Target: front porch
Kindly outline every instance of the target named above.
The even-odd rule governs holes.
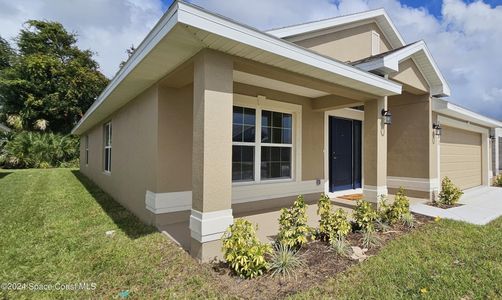
[[[159,106],[162,123],[158,143],[167,147],[159,153],[177,153],[177,155],[162,155],[161,163],[169,167],[159,184],[158,193],[151,193],[147,205],[156,216],[156,225],[171,236],[186,248],[190,245],[190,252],[199,259],[206,260],[220,254],[221,235],[235,217],[245,217],[258,222],[260,239],[268,239],[277,233],[280,207],[289,207],[297,195],[304,195],[313,205],[309,206],[310,221],[314,227],[317,223],[315,203],[321,193],[342,192],[348,193],[363,192],[365,200],[376,204],[379,196],[387,194],[387,128],[383,115],[387,108],[387,97],[369,93],[303,76],[206,49],[159,83]],[[350,120],[350,124],[358,124],[353,131],[335,130],[329,126],[331,118]],[[169,217],[177,213],[185,214],[187,207],[190,211],[190,219]],[[168,170],[180,170],[174,174],[167,174]],[[176,106],[176,115],[168,112]],[[191,164],[191,174],[184,171]],[[168,147],[174,141],[179,147]],[[339,147],[350,142],[352,147]],[[187,135],[192,137],[190,141],[186,140]],[[350,138],[342,140],[348,133]]]

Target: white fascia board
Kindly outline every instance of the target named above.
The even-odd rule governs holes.
[[[329,28],[337,27],[369,19],[375,19],[379,23],[383,23],[389,27],[393,32],[381,28],[385,35],[391,42],[394,41],[393,46],[395,48],[405,45],[405,43],[399,32],[383,8],[379,9],[364,12],[348,15],[317,21],[280,28],[267,31],[267,33],[283,39],[291,37],[305,34]]]
[[[118,86],[124,79],[173,28],[179,23],[198,28],[207,32],[245,44],[295,61],[302,64],[306,64],[319,69],[342,76],[378,89],[383,97],[401,93],[403,87],[399,84],[334,60],[271,35],[259,31],[253,28],[242,25],[208,12],[196,6],[183,2],[176,1],[161,18],[126,63],[119,71],[73,129],[71,134],[82,134],[81,126]]]
[[[497,128],[502,127],[502,122],[498,121],[474,112],[462,107],[461,107],[443,99],[434,98],[432,104],[432,110],[437,113],[453,117],[490,128]]]
[[[383,78],[337,61],[304,48],[271,35],[259,31],[253,28],[239,24],[195,7],[190,4],[179,2],[178,18],[179,22],[247,45],[285,58],[345,77],[383,90],[383,94],[393,95],[401,93],[401,85]]]

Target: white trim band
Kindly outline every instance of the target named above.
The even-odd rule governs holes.
[[[286,197],[316,193],[322,193],[324,189],[324,180],[320,180],[319,186],[315,180],[295,182],[297,181],[276,183],[276,182],[242,185],[237,185],[232,187],[232,204],[236,204]],[[192,206],[192,191],[188,191],[164,193],[154,193],[147,190],[145,198],[146,209],[155,214],[169,213],[174,212],[190,210]]]
[[[432,179],[424,178],[397,177],[389,176],[387,178],[387,186],[390,188],[398,188],[402,187],[406,190],[421,191],[428,192],[437,191],[439,188],[439,182],[438,178],[430,178]]]
[[[388,195],[388,191],[387,186],[377,186],[379,187],[374,186],[364,185],[363,189],[364,199],[367,201],[376,203],[379,199],[379,197]]]
[[[189,227],[191,231],[191,237],[202,243],[218,240],[222,237],[223,234],[230,225],[233,224],[233,220],[232,209],[223,210],[210,212],[200,212],[196,210],[192,209],[190,219],[190,223]]]

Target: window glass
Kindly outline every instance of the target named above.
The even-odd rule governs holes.
[[[256,113],[255,109],[234,106],[233,111],[233,142],[255,142],[255,133]]]
[[[261,179],[267,179],[291,178],[291,147],[277,147],[261,146]]]
[[[243,146],[233,145],[232,150],[232,181],[250,181],[254,180],[254,146]]]
[[[262,113],[262,124],[261,135],[262,133],[261,142],[263,143],[286,144],[292,144],[292,114],[268,111],[264,110]]]

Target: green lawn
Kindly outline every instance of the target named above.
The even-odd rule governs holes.
[[[18,282],[44,284],[96,283],[96,289],[83,291],[12,291],[0,290],[0,298],[118,298],[121,291],[129,291],[129,298],[218,298],[226,296],[221,283],[207,265],[199,265],[153,228],[143,224],[75,171],[64,169],[44,170],[0,171],[0,283]],[[484,227],[474,226],[452,221],[442,221],[424,226],[420,230],[391,242],[379,254],[339,275],[295,297],[307,299],[326,298],[353,299],[411,299],[415,298],[446,299],[502,299],[502,218]],[[112,238],[104,236],[107,230],[116,230],[116,235]]]
[[[342,275],[329,280],[318,287],[293,297],[299,299],[315,299],[335,296],[339,299],[502,299],[502,217],[485,226],[476,226],[458,222],[446,220],[429,224],[414,232],[390,243],[376,256],[350,269]]]
[[[0,283],[14,283],[19,282],[45,284],[96,283],[96,289],[85,291],[0,291],[0,298],[90,298],[119,298],[119,292],[129,290],[130,298],[203,297],[217,296],[212,284],[213,276],[209,268],[202,268],[180,249],[151,227],[144,225],[127,211],[94,186],[77,172],[67,169],[27,170],[10,172],[0,169]],[[106,237],[104,232],[115,229],[116,233],[113,238]]]

